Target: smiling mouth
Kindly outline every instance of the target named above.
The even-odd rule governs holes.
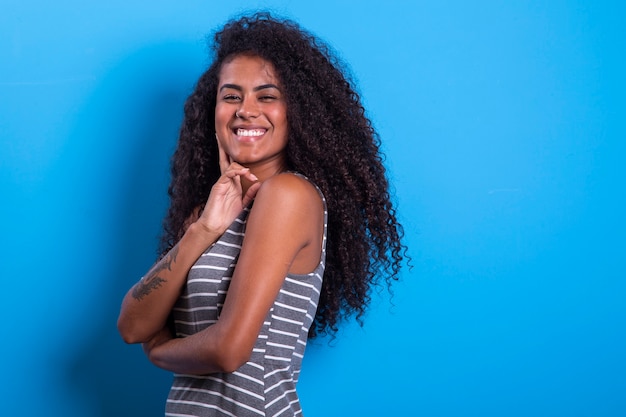
[[[237,136],[248,137],[258,137],[263,135],[266,131],[266,129],[244,129],[240,128],[235,130],[235,132]]]

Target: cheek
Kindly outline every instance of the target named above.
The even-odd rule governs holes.
[[[286,110],[281,108],[282,109],[278,109],[273,113],[273,117],[275,121],[275,126],[280,129],[286,131],[287,131],[288,127],[288,124]]]
[[[226,111],[218,105],[215,109],[215,126],[217,130],[222,129],[225,127],[229,119],[229,117]]]

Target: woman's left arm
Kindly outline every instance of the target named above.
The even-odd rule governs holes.
[[[323,206],[319,194],[309,182],[292,174],[280,174],[265,181],[258,192],[247,222],[246,231],[238,262],[234,272],[220,317],[216,323],[193,335],[183,338],[172,338],[166,328],[143,346],[152,363],[175,373],[202,374],[217,372],[232,372],[245,363],[249,358],[265,318],[275,299],[288,272],[296,265],[311,265],[310,272],[319,261],[323,223]]]

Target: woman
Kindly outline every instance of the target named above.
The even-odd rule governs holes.
[[[278,20],[264,13],[229,22],[215,37],[215,59],[186,103],[184,119],[172,166],[171,205],[166,217],[161,259],[125,296],[117,325],[126,343],[142,343],[147,356],[156,365],[176,374],[167,402],[166,414],[200,416],[297,415],[302,414],[295,388],[308,336],[335,332],[340,321],[353,315],[360,319],[369,302],[369,292],[382,275],[388,284],[397,277],[402,258],[401,227],[395,218],[376,135],[352,87],[326,46],[292,22]]]

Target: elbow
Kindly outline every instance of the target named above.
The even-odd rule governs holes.
[[[224,373],[230,373],[234,372],[238,369],[248,361],[251,355],[243,356],[239,356],[232,354],[227,354],[219,358],[217,362],[218,367],[220,371]]]
[[[120,317],[117,322],[117,328],[124,342],[128,344],[132,344],[143,343],[148,340],[150,335],[140,326],[131,322]]]
[[[254,345],[254,340],[251,344],[244,336],[232,334],[234,335],[225,335],[222,337],[216,338],[217,346],[215,346],[215,354],[213,357],[213,363],[218,367],[220,372],[231,373],[235,371],[250,360]]]
[[[117,326],[118,331],[121,336],[123,341],[128,344],[132,344],[139,343],[140,341],[136,334],[125,323],[118,319]]]
[[[127,344],[135,344],[142,343],[145,341],[144,340],[130,333],[122,332],[120,332],[123,341]]]

